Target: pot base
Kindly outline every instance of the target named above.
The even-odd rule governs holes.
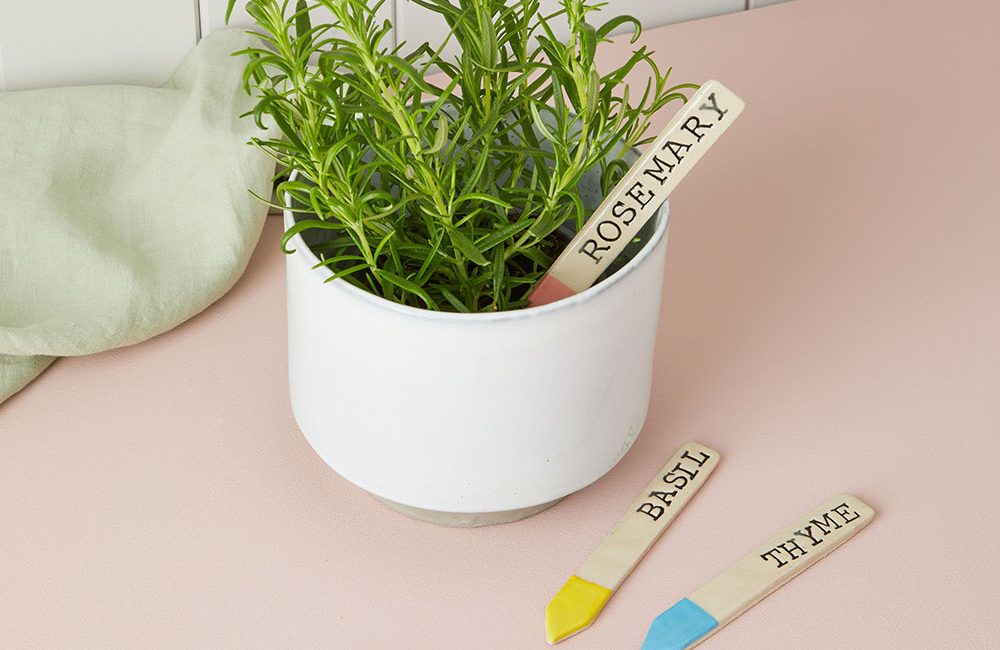
[[[438,525],[456,527],[476,527],[510,523],[526,518],[539,513],[557,503],[560,499],[539,505],[515,510],[481,513],[463,513],[447,512],[423,509],[398,503],[376,496],[379,501],[394,510],[409,517]]]

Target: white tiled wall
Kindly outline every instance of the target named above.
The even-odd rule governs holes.
[[[206,34],[211,31],[225,26],[225,14],[228,4],[228,0],[198,0],[202,32]],[[253,21],[243,8],[246,0],[238,0],[228,25],[243,26],[251,26]],[[381,19],[393,20],[394,6],[390,0],[386,0],[379,8],[379,15]],[[318,24],[324,17],[330,15],[327,9],[318,8],[311,13],[311,17],[314,24]],[[294,1],[290,0],[290,4],[294,6]]]
[[[595,25],[622,14],[632,15],[640,19],[645,29],[672,23],[738,11],[745,9],[747,0],[606,0],[607,4],[594,19]],[[433,44],[442,42],[448,33],[448,27],[440,16],[420,6],[404,0],[398,0],[396,6],[397,40],[417,44],[426,40]],[[539,0],[542,12],[550,13],[558,9],[561,4],[560,0]]]
[[[70,84],[103,83],[150,83],[164,80],[196,42],[197,27],[192,0],[0,0],[0,79],[7,89],[17,89]]]
[[[72,84],[107,83],[161,84],[188,51],[194,46],[199,35],[223,26],[227,0],[0,0],[0,91]],[[609,15],[628,13],[639,17],[647,29],[655,26],[772,4],[783,0],[611,0],[605,12]],[[397,26],[395,39],[412,41],[440,39],[445,32],[445,25],[435,15],[405,0],[387,0],[381,9],[382,14]],[[249,25],[249,17],[237,11],[232,22],[239,25]],[[542,0],[543,7],[550,8],[558,4],[558,0]]]

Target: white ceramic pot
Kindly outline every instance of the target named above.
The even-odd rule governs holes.
[[[467,314],[436,312],[395,304],[339,280],[323,283],[331,275],[298,235],[288,245],[297,252],[287,256],[287,282],[290,398],[297,424],[320,457],[343,477],[409,515],[452,525],[480,525],[514,520],[532,514],[599,479],[623,457],[641,431],[647,412],[666,249],[667,203],[647,229],[648,241],[622,269],[579,295],[540,307],[499,313]],[[294,223],[294,213],[285,210],[285,227]]]

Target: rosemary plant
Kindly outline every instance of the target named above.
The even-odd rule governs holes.
[[[575,0],[563,0],[560,10],[544,16],[537,0],[410,0],[442,16],[451,29],[447,42],[434,50],[427,42],[409,50],[387,45],[391,24],[375,18],[382,1],[370,5],[364,0],[251,0],[245,4],[265,45],[237,53],[248,57],[243,85],[258,100],[252,114],[260,126],[276,125],[282,136],[253,142],[279,162],[279,178],[294,170],[297,175],[280,183],[277,190],[311,214],[287,230],[282,245],[300,231],[323,230],[312,246],[333,275],[394,302],[438,310],[472,312],[517,309],[558,253],[557,228],[569,221],[581,226],[587,216],[577,187],[583,174],[598,167],[605,193],[624,174],[626,150],[643,143],[651,116],[670,101],[687,101],[683,92],[694,84],[668,85],[669,69],[662,73],[645,47],[639,47],[622,66],[602,74],[595,65],[595,51],[616,27],[632,27],[634,44],[642,29],[636,18],[621,15],[595,27],[590,20],[601,5]],[[631,92],[624,77],[640,64],[650,71],[642,92]],[[310,15],[323,7],[333,20],[314,25]],[[446,57],[442,52],[449,40],[458,44],[458,56]],[[556,23],[568,24],[568,39],[556,37]]]

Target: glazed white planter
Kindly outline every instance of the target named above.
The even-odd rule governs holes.
[[[297,252],[287,256],[287,283],[290,397],[297,424],[320,457],[343,477],[408,514],[445,524],[472,525],[510,521],[531,514],[602,477],[625,455],[642,428],[647,413],[665,257],[668,205],[663,205],[644,247],[617,273],[574,297],[536,308],[485,314],[442,313],[404,306],[382,299],[340,280],[324,283],[331,274],[298,235],[288,245]],[[294,223],[294,213],[285,210],[285,227]]]

